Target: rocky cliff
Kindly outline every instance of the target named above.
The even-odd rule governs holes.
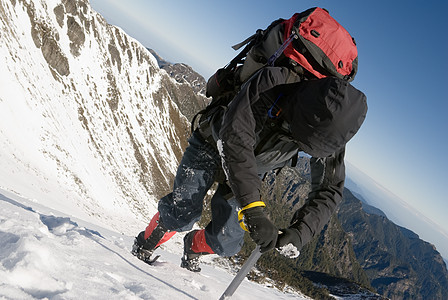
[[[129,219],[128,214],[144,219],[153,214],[157,200],[170,189],[173,176],[189,135],[189,121],[180,111],[175,99],[189,102],[196,95],[184,85],[178,83],[158,67],[157,61],[145,47],[118,28],[108,24],[101,15],[92,10],[87,0],[34,1],[10,0],[0,2],[0,157],[0,185],[24,196],[43,199],[54,208],[63,207],[65,201],[75,202],[79,209],[78,215],[95,215],[101,220],[104,207],[117,218]],[[31,173],[36,175],[30,182],[22,183],[20,179]]]

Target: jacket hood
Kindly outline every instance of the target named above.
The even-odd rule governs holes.
[[[287,88],[291,92],[286,95],[286,109],[283,110],[283,118],[289,123],[292,136],[299,144],[303,151],[315,157],[325,157],[329,156],[346,145],[347,142],[354,136],[361,126],[365,119],[367,111],[367,105],[366,96],[346,81],[333,77],[328,77],[321,79],[305,81],[292,84]]]

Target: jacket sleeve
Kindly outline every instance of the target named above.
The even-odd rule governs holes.
[[[219,134],[218,147],[221,156],[223,167],[232,190],[236,198],[243,207],[252,202],[260,200],[260,191],[261,181],[258,174],[254,151],[256,140],[257,119],[262,114],[267,114],[267,110],[263,112],[258,112],[253,109],[254,105],[259,101],[261,94],[279,84],[285,83],[288,77],[288,72],[286,68],[271,67],[267,67],[255,74],[248,82],[244,84],[241,90],[229,105],[223,117],[221,128]]]
[[[345,147],[331,156],[324,158],[311,158],[310,162],[311,170],[311,191],[306,202],[294,215],[290,227],[298,230],[299,236],[301,240],[301,247],[309,242],[315,235],[320,233],[323,228],[329,221],[331,216],[342,200],[345,177],[345,167],[344,163]]]

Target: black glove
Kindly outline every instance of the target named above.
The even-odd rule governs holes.
[[[278,235],[278,230],[275,225],[271,222],[265,213],[262,207],[254,207],[248,209],[244,211],[245,223],[246,223],[251,237],[255,243],[261,246],[260,250],[262,253],[274,248],[276,244]]]
[[[299,250],[302,248],[302,244],[301,239],[297,230],[297,229],[292,228],[289,228],[285,229],[280,229],[281,233],[279,234],[278,239],[276,243],[276,248],[280,248],[288,244],[292,244],[294,246]]]

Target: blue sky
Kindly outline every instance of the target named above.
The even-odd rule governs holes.
[[[316,6],[327,8],[330,12],[356,39],[359,53],[359,70],[353,85],[364,92],[368,98],[369,110],[367,118],[361,130],[348,145],[347,160],[440,226],[448,237],[448,197],[444,189],[448,184],[448,75],[448,32],[448,1],[405,2],[401,1],[333,1],[239,1],[233,0],[221,1],[199,0],[191,1],[169,0],[165,1],[133,0],[91,0],[91,5],[106,18],[109,23],[120,27],[147,47],[152,48],[168,61],[187,63],[207,79],[216,69],[225,65],[236,53],[230,46],[243,40],[257,29],[267,27],[274,19],[291,17],[294,13]]]

